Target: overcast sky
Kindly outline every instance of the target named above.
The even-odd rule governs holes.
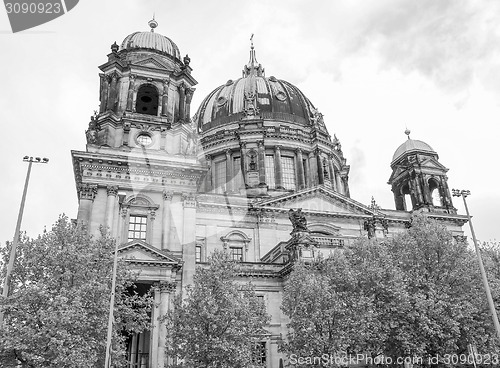
[[[147,23],[155,12],[159,25],[156,31],[171,38],[179,47],[182,55],[189,54],[194,76],[199,83],[193,98],[193,114],[206,94],[230,79],[238,79],[249,55],[249,39],[252,32],[258,61],[265,67],[266,75],[286,80],[300,88],[323,114],[330,134],[336,134],[351,168],[350,179],[351,198],[369,205],[372,195],[383,208],[395,209],[393,197],[387,181],[391,173],[390,164],[394,152],[406,138],[403,132],[408,126],[412,138],[425,141],[438,152],[441,163],[450,169],[448,173],[450,188],[469,189],[472,193],[468,200],[478,238],[482,240],[500,239],[498,210],[500,202],[497,144],[500,136],[500,1],[444,0],[314,0],[239,1],[235,0],[155,1],[121,0],[112,1],[82,0],[72,11],[56,20],[24,32],[11,34],[6,12],[0,12],[1,78],[0,108],[1,142],[0,241],[12,240],[27,166],[21,159],[25,155],[48,157],[51,163],[33,167],[22,229],[34,237],[52,224],[63,211],[71,218],[76,218],[77,200],[70,150],[85,150],[85,131],[93,111],[98,109],[99,71],[97,67],[105,62],[113,41],[120,43],[131,32],[149,30]],[[462,200],[454,198],[454,205],[464,214]]]

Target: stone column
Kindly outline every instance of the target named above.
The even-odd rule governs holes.
[[[234,191],[233,184],[234,183],[233,179],[234,173],[233,174],[232,155],[231,150],[228,149],[225,151],[226,155],[226,191],[230,193]]]
[[[321,153],[318,149],[316,152],[317,174],[318,174],[318,181],[320,185],[324,184],[324,175],[322,162]]]
[[[117,197],[118,187],[119,186],[108,185],[107,188],[107,192],[106,215],[105,217],[106,225],[109,229],[110,233],[114,232],[113,231],[113,223],[115,211],[115,206]]]
[[[77,217],[77,222],[87,228],[91,217],[92,205],[94,200],[97,193],[97,185],[84,183],[78,185],[79,205]]]
[[[309,161],[310,174],[311,180],[311,186],[313,186],[317,184],[317,161],[313,152],[310,152],[308,157]]]
[[[259,180],[259,184],[261,185],[265,185],[266,181],[265,164],[265,152],[264,141],[260,140],[256,143],[258,143],[258,162]]]
[[[179,94],[179,120],[184,121],[185,115],[185,85],[186,84],[182,83],[178,86]]]
[[[297,148],[295,152],[296,152],[297,175],[298,179],[298,188],[299,190],[304,188],[305,186],[305,180],[304,169],[302,151],[300,148]]]
[[[159,313],[159,318],[163,318],[168,312],[170,308],[170,304],[171,294],[175,293],[176,287],[175,282],[170,282],[160,282],[159,287],[160,294]],[[166,337],[167,333],[165,324],[160,322],[159,326],[158,337],[158,356],[157,361],[158,363],[157,368],[163,368],[167,362],[167,358],[165,354]]]
[[[213,165],[210,155],[206,155],[205,158],[208,168],[208,169],[205,176],[205,192],[210,192],[213,190],[212,179],[212,173],[214,170],[215,169],[211,166]]]
[[[107,101],[107,110],[114,110],[114,106],[117,93],[117,86],[118,74],[114,71],[112,74],[107,77],[111,80],[110,84],[109,97]]]
[[[243,179],[244,186],[246,187],[247,182],[246,167],[246,159],[247,161],[246,154],[247,156],[246,142],[240,142],[240,158],[241,172]]]
[[[162,223],[162,250],[169,249],[170,240],[169,238],[171,230],[171,211],[170,207],[173,196],[173,192],[163,191],[163,200]]]
[[[168,95],[170,80],[169,78],[163,80],[163,88],[161,114],[163,116],[168,116]]]
[[[151,320],[152,324],[150,334],[150,357],[151,367],[158,367],[159,340],[160,318],[160,306],[161,298],[160,289],[160,285],[157,281],[152,287],[154,292],[153,296],[154,298],[153,303],[153,307],[151,315]]]
[[[185,112],[185,116],[188,122],[190,119],[190,106],[191,102],[195,89],[196,88],[186,88],[186,101]]]
[[[275,161],[275,185],[276,189],[284,189],[283,187],[282,172],[281,151],[281,147],[278,145],[279,146],[275,146],[275,153],[274,157]]]
[[[134,74],[130,74],[129,77],[129,85],[127,97],[127,102],[126,111],[127,111],[131,112],[133,109],[133,102],[135,89],[135,85],[136,77]]]
[[[100,113],[103,113],[105,110],[106,112],[109,89],[109,84],[107,76],[103,74],[100,74],[101,83],[100,100]]]
[[[185,287],[193,283],[193,277],[195,270],[195,254],[196,232],[196,199],[194,193],[185,193],[182,195],[183,203],[183,223],[184,225],[182,237],[182,257],[183,261],[182,274],[182,289],[185,290]]]

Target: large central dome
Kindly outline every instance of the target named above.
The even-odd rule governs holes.
[[[244,67],[243,77],[236,80],[229,80],[211,92],[202,102],[196,116],[198,127],[203,131],[220,125],[238,121],[250,115],[256,118],[267,119],[277,121],[290,122],[298,124],[309,125],[317,110],[302,92],[294,85],[286,81],[277,79],[273,76],[267,78],[264,74],[264,70],[255,57],[255,52],[252,45],[249,63]]]

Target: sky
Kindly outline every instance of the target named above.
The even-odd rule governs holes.
[[[467,189],[473,194],[467,198],[477,237],[482,241],[500,239],[497,210],[500,206],[499,171],[495,170],[500,134],[500,2],[496,0],[376,0],[275,0],[271,1],[207,0],[174,1],[168,0],[83,0],[67,14],[33,29],[12,34],[6,12],[0,12],[1,79],[0,108],[1,145],[0,180],[0,244],[13,238],[27,167],[22,159],[25,155],[47,157],[51,162],[33,166],[21,230],[33,237],[50,228],[61,212],[75,219],[78,207],[70,150],[85,150],[85,130],[92,114],[99,106],[99,65],[106,63],[112,42],[120,43],[130,32],[150,30],[147,24],[154,14],[159,24],[156,31],[170,38],[178,45],[182,55],[189,54],[193,75],[198,82],[192,103],[193,114],[207,93],[229,80],[238,78],[249,57],[250,37],[252,33],[258,62],[264,66],[267,77],[274,76],[296,85],[323,114],[329,132],[340,139],[345,157],[351,168],[349,180],[351,198],[369,205],[372,195],[382,208],[395,209],[393,195],[387,182],[393,153],[405,140],[404,129],[411,129],[411,138],[425,141],[438,153],[440,162],[447,167],[450,188]],[[461,198],[454,198],[454,204],[460,214],[466,214]]]

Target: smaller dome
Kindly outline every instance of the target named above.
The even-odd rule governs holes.
[[[392,162],[394,162],[398,159],[405,154],[412,152],[422,152],[432,154],[437,154],[432,148],[431,146],[424,142],[419,140],[415,140],[408,138],[405,142],[398,147],[393,156]]]
[[[171,56],[180,60],[181,58],[179,49],[175,43],[167,37],[154,32],[154,28],[158,25],[155,20],[149,22],[152,31],[147,32],[134,32],[126,37],[121,44],[120,50],[144,49],[157,51],[163,54]]]

